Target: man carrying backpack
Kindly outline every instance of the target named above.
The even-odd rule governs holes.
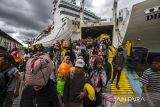
[[[49,57],[49,55],[44,53],[43,50],[43,48],[42,48],[38,50],[34,56],[29,59],[28,60],[26,64],[25,75],[25,80],[24,78],[25,83],[25,87],[22,93],[22,95],[20,103],[20,107],[60,107],[56,90],[55,84],[50,78],[50,76],[54,69],[54,65]]]
[[[20,76],[18,71],[16,67],[15,67],[10,63],[11,61],[10,57],[7,53],[5,48],[4,47],[0,47],[0,107],[12,107],[13,99],[14,97],[18,97],[19,96],[20,80]]]
[[[85,61],[84,63],[83,59],[77,59],[75,66],[76,68],[74,72],[70,72],[67,76],[65,81],[64,90],[64,101],[65,107],[83,107],[83,101],[85,94],[84,96],[83,90],[84,84],[88,82],[89,80],[88,76],[83,70],[85,65]]]

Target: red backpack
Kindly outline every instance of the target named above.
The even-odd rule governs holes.
[[[47,54],[43,54],[45,55],[35,56],[34,57],[29,59],[26,64],[25,80],[25,84],[29,86],[45,86],[47,83],[53,70],[54,70],[54,65],[51,60]]]

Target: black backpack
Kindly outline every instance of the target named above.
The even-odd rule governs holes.
[[[0,74],[0,95],[5,95],[7,90],[7,86],[9,81],[8,72],[7,74],[8,69],[4,71],[1,71]]]

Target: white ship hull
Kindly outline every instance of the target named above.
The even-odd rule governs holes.
[[[81,39],[80,24],[80,7],[76,5],[63,0],[59,0],[57,1],[55,0],[54,5],[54,28],[48,36],[36,42],[36,44],[42,44],[46,45],[53,44],[58,40],[67,39],[77,40]],[[85,10],[84,19],[91,20],[100,19],[96,15],[89,11]]]

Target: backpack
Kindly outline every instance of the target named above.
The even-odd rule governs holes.
[[[71,71],[70,73],[69,71],[69,77],[71,81],[74,79],[75,72]],[[84,78],[86,81],[89,77],[87,73],[83,72],[84,74]]]
[[[5,95],[7,91],[7,87],[9,82],[9,78],[7,74],[7,71],[10,69],[6,69],[8,70],[2,71],[0,73],[0,96],[3,95]]]
[[[29,59],[26,64],[25,77],[25,84],[29,86],[45,86],[47,83],[50,77],[50,76],[54,69],[54,65],[49,57],[50,56],[46,54],[42,54],[44,55],[34,56],[34,57]]]
[[[6,82],[7,84],[5,74],[4,72],[0,72],[0,94],[6,93],[5,92],[7,87]]]

